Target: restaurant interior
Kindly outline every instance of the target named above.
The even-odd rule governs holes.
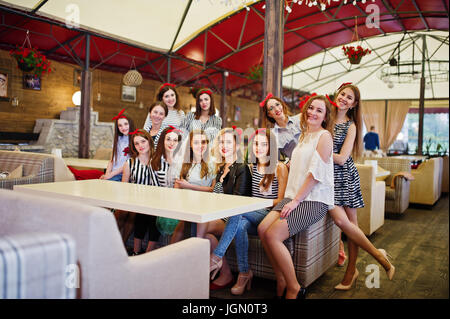
[[[125,110],[137,129],[142,129],[163,82],[175,86],[180,109],[186,114],[196,111],[196,96],[201,88],[209,88],[222,127],[256,130],[264,125],[261,103],[269,92],[282,98],[291,117],[300,113],[302,101],[313,93],[333,97],[342,83],[356,84],[361,93],[361,134],[376,133],[379,141],[375,149],[365,148],[359,158],[353,158],[359,175],[364,207],[357,209],[358,226],[374,246],[387,249],[397,272],[391,281],[370,254],[359,248],[357,263],[360,275],[353,288],[343,292],[333,288],[344,276],[349,253],[349,240],[328,216],[284,242],[291,255],[297,280],[307,290],[306,299],[449,299],[449,196],[449,0],[235,0],[97,1],[65,0],[0,0],[0,278],[0,299],[195,299],[226,300],[272,299],[276,292],[276,277],[258,234],[248,235],[248,262],[254,274],[252,288],[237,296],[227,287],[210,289],[210,241],[196,236],[189,226],[268,207],[267,201],[235,195],[220,198],[204,192],[101,181],[112,159],[116,116]],[[125,238],[112,212],[129,211],[186,221],[183,240],[171,244],[171,234],[161,233],[155,250],[130,257],[135,235]],[[240,271],[233,242],[225,256],[235,279]],[[342,268],[338,266],[341,239],[348,254]],[[250,141],[242,138],[241,146],[244,150]],[[149,241],[148,234],[143,241],[144,247]]]

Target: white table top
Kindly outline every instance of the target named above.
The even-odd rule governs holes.
[[[171,218],[198,223],[206,222],[272,206],[273,200],[250,197],[211,193],[181,189],[177,189],[142,185],[104,180],[95,179],[87,180],[21,185],[15,185],[14,190],[36,195],[47,196],[54,198],[73,200],[96,206],[119,209],[146,214]]]
[[[71,166],[89,168],[106,169],[109,162],[108,160],[91,159],[81,158],[63,158],[66,164]]]

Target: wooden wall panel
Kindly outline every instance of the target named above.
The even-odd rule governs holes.
[[[36,119],[50,118],[59,119],[60,112],[74,106],[72,102],[72,95],[80,88],[74,85],[74,69],[80,69],[77,65],[52,61],[52,73],[42,76],[41,83],[41,91],[22,89],[22,82],[23,72],[17,69],[16,61],[10,57],[8,51],[0,50],[0,71],[8,73],[8,79],[11,83],[8,94],[10,98],[17,97],[20,105],[14,108],[9,101],[0,101],[0,131],[21,132],[32,133]],[[137,127],[143,127],[149,107],[155,97],[155,92],[161,83],[154,80],[144,79],[143,84],[137,88],[136,101],[135,103],[121,101],[121,90],[123,74],[94,69],[92,76],[92,97],[91,101],[93,110],[99,113],[99,122],[109,122],[124,107],[134,120]],[[228,117],[232,119],[228,126],[235,125],[245,127],[246,123],[252,124],[253,117],[258,116],[259,108],[257,102],[245,99],[227,96]],[[188,86],[176,89],[179,94],[182,108],[185,112],[189,112],[190,108],[195,106],[195,100],[189,92]],[[235,105],[241,107],[241,121],[237,122],[233,121]],[[214,94],[216,107],[220,109],[220,94]]]

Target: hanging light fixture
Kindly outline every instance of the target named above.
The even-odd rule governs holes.
[[[73,94],[72,99],[72,101],[74,105],[79,106],[81,105],[81,91],[77,91]]]

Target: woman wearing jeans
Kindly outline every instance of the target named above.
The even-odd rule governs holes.
[[[257,131],[249,146],[250,151],[250,164],[256,161],[256,165],[251,165],[252,179],[252,196],[267,199],[273,199],[274,206],[283,198],[288,174],[287,167],[282,163],[277,161],[277,155],[276,139],[273,133],[268,129],[262,129]],[[248,265],[248,233],[257,235],[257,227],[271,209],[267,208],[230,217],[227,223],[221,238],[211,257],[210,265],[211,265],[210,271],[214,271],[213,276],[219,271],[222,264],[222,259],[232,240],[235,239],[236,252],[239,271],[239,275],[236,283],[231,289],[231,293],[235,295],[242,295],[246,287],[250,290],[253,274]]]

